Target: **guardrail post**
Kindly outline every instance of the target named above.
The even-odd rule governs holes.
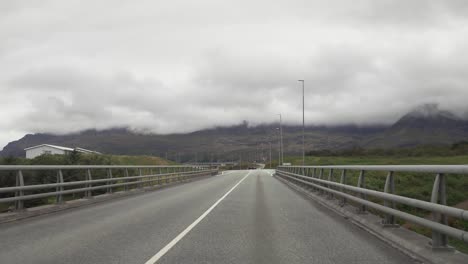
[[[394,194],[395,190],[394,177],[394,173],[393,171],[389,171],[387,175],[384,190],[385,194],[386,193]],[[384,226],[389,227],[397,227],[395,216],[386,213],[385,217],[382,222]],[[395,208],[395,202],[391,201],[384,200],[384,206],[392,208]]]
[[[317,177],[320,181],[323,177],[323,168],[320,168],[318,173]],[[317,187],[318,194],[323,194],[323,190],[322,189],[318,189]],[[322,185],[323,184],[317,183],[318,185]]]
[[[24,181],[23,174],[21,170],[18,170],[16,173],[16,186],[24,186]],[[17,200],[19,201],[15,201],[15,210],[23,210],[24,208],[24,201],[22,200]],[[20,197],[24,195],[24,191],[22,190],[15,192],[15,197]]]
[[[306,176],[304,167],[298,167],[297,169],[298,171],[298,175]],[[303,183],[299,183],[299,184],[304,186],[305,189],[308,189],[309,186],[307,184]],[[306,181],[308,180],[303,178],[302,178],[298,176],[298,177],[295,178],[300,179]]]
[[[331,182],[333,181],[333,170],[331,167],[329,173],[328,177],[328,181]],[[330,191],[328,194],[328,199],[333,199],[333,195]],[[327,188],[332,189],[333,189],[331,185],[327,185]]]
[[[431,198],[431,202],[441,204],[446,206],[446,178],[444,174],[440,173],[436,175],[433,187]],[[436,231],[432,230],[432,250],[448,250],[452,249],[448,246],[448,241],[447,236]],[[442,224],[447,225],[447,216],[439,213],[433,212],[433,220]]]
[[[316,174],[316,168],[313,168],[312,173],[312,178],[316,178],[317,177]],[[312,190],[316,191],[317,189],[318,188],[312,187]],[[311,182],[313,182],[312,179]]]
[[[138,183],[138,188],[142,188],[143,186],[144,185],[140,182],[143,181],[143,178],[139,178],[138,181],[141,183]],[[139,176],[143,176],[142,171],[142,169],[140,168],[138,168],[139,174]]]
[[[108,179],[112,179],[113,177],[112,173],[112,169],[110,168],[106,170],[107,176]],[[107,193],[109,193],[109,194],[113,192],[113,191],[112,187],[108,187],[107,189]],[[107,180],[107,185],[110,185],[114,182],[108,181]]]
[[[310,179],[306,179],[307,182],[312,182],[310,178],[311,178],[311,168],[305,168],[306,174],[305,172],[305,176],[306,176]],[[313,188],[312,186],[308,185],[305,187],[310,190]]]
[[[170,172],[170,168],[168,167],[166,167],[166,184],[170,183],[169,182],[170,176],[171,178]]]
[[[157,176],[158,182],[157,180],[157,185],[161,185],[161,176],[162,178],[161,173],[162,175],[161,169],[159,166],[157,170],[158,178]]]
[[[64,182],[63,177],[62,169],[57,171],[56,183],[58,183],[60,184]],[[63,195],[61,194],[57,194],[56,197],[56,203],[59,204],[63,203]],[[64,187],[62,186],[57,186],[56,188],[56,192],[60,192],[64,191]]]
[[[124,171],[124,178],[130,177],[129,176],[128,168],[125,168]],[[124,187],[124,191],[128,191],[129,188],[128,185],[125,185]],[[126,179],[124,179],[124,183],[128,183],[128,180]]]
[[[90,181],[92,180],[92,176],[91,171],[90,169],[87,169],[86,176],[86,181]],[[92,198],[92,192],[91,190],[87,190],[86,192],[85,190],[85,198]],[[91,188],[92,187],[92,183],[87,183],[86,186],[87,188]]]
[[[321,167],[318,178],[321,179],[323,178],[324,169],[322,168]],[[319,194],[323,194],[324,192],[321,188],[319,191]]]
[[[360,188],[365,188],[365,171],[363,170],[361,170],[360,173],[358,180],[357,187]],[[359,213],[366,213],[367,209],[365,205],[359,205],[358,212]],[[367,195],[365,194],[360,194],[360,197],[363,199],[367,199]]]
[[[343,169],[342,172],[340,179],[340,183],[344,185],[346,184],[346,169]],[[344,197],[341,198],[340,206],[342,206],[343,207],[346,203],[346,198]],[[343,188],[340,188],[341,193],[342,192],[345,192]]]

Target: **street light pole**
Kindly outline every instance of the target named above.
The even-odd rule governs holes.
[[[271,170],[272,167],[272,147],[271,142],[267,142],[269,143],[269,166]]]
[[[282,165],[281,164],[281,144],[280,135],[280,131],[279,127],[275,129],[278,131],[278,166]]]
[[[304,90],[305,92],[304,85],[304,80],[299,80],[297,81],[302,82],[302,95],[303,111],[303,118],[302,135],[302,142],[303,140],[302,149],[302,164],[304,167],[305,163],[305,99]]]
[[[284,148],[283,141],[282,124],[282,117],[281,113],[277,115],[279,115],[279,120],[280,124],[279,122],[280,127],[279,125],[280,139],[280,150],[281,156],[280,154],[281,159],[280,163],[282,163],[279,165],[282,165],[284,161]]]

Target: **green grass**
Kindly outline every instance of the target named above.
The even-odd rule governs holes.
[[[81,154],[77,155],[43,155],[34,159],[16,158],[0,158],[0,165],[70,165],[74,164],[81,165],[175,165],[176,163],[157,157],[151,156],[134,156],[112,155],[86,155]],[[56,181],[55,171],[33,171],[24,173],[25,184],[28,185],[36,184],[55,183]],[[15,186],[15,176],[10,172],[0,172],[0,187]],[[79,170],[68,170],[63,172],[65,181],[71,181],[84,180],[84,172]],[[31,207],[55,203],[55,196],[46,198],[29,200],[25,201],[25,207]],[[105,170],[94,170],[92,173],[93,179],[103,179],[107,177]],[[78,193],[64,196],[65,201],[81,198],[84,193]],[[12,203],[0,203],[0,212],[4,212],[8,210]],[[113,177],[124,177],[123,170],[113,170]],[[137,175],[138,171],[135,169],[129,169],[130,176]],[[93,191],[93,194],[101,194],[106,191],[103,189]],[[0,194],[0,197],[8,197],[12,194]],[[124,188],[122,187],[115,187],[114,192]],[[144,170],[143,173],[149,173],[151,170]],[[103,184],[95,184],[96,187]],[[54,189],[50,189],[47,191],[54,191]],[[33,194],[33,191],[26,194]]]
[[[158,157],[150,156],[131,156],[117,155],[113,155],[111,156],[110,157],[110,163],[114,165],[176,165],[177,163],[163,159]]]
[[[461,156],[432,156],[416,157],[394,156],[324,156],[306,157],[306,165],[422,165],[426,164],[437,165],[453,165],[468,164],[468,155]],[[396,194],[412,198],[428,201],[430,200],[435,175],[426,173],[395,173],[395,189]],[[447,204],[453,206],[468,200],[468,175],[447,175]],[[366,172],[366,188],[382,191],[384,188],[386,172]],[[403,205],[397,205],[400,210],[414,214],[423,217],[429,217],[429,212]],[[450,244],[462,252],[468,253],[468,244],[458,240],[450,239]],[[347,184],[352,185],[356,185],[359,171],[347,171]],[[448,223],[457,228],[468,231],[468,221],[453,220]],[[285,157],[285,162],[289,162],[293,165],[302,165],[302,157],[292,156],[294,157]],[[430,236],[430,230],[424,228],[411,225],[411,229],[426,236]],[[340,177],[341,171],[334,171],[331,178],[338,182]],[[369,199],[375,202],[382,203],[379,199],[369,197]],[[330,172],[326,170],[324,174],[327,178]]]
[[[34,159],[16,158],[0,158],[0,165],[175,165],[176,163],[159,157],[143,155],[138,156],[118,155],[92,155],[79,154],[75,155],[43,155],[39,156]]]
[[[0,212],[3,212],[8,210],[10,205],[11,204],[4,203],[0,203]]]
[[[468,164],[468,156],[438,157],[393,157],[381,156],[369,157],[306,157],[306,165],[406,165],[433,164],[445,165]],[[435,175],[426,173],[395,173],[395,183],[396,193],[400,195],[423,200],[429,200],[431,195],[432,187]],[[452,206],[464,201],[468,200],[468,175],[448,175],[447,180],[447,203]],[[386,172],[366,172],[366,184],[368,188],[376,190],[383,191],[385,180]],[[356,185],[359,171],[348,171],[347,176],[348,184]],[[286,157],[284,162],[290,162],[294,165],[298,165],[302,163],[301,157]],[[333,175],[335,179],[339,178],[340,171],[335,171]]]
[[[468,164],[468,154],[463,156],[434,156],[412,157],[379,156],[339,156],[315,157],[307,156],[305,161],[306,165],[425,165],[423,164],[453,165]],[[285,157],[285,162],[290,162],[294,165],[302,165],[302,157],[295,157]]]

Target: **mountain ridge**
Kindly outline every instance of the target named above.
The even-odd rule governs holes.
[[[251,126],[245,121],[238,125],[221,127],[215,127],[187,133],[160,135],[135,132],[127,128],[116,128],[98,131],[94,129],[63,135],[56,135],[44,133],[28,134],[18,140],[8,143],[0,153],[0,156],[24,156],[24,148],[41,144],[53,144],[70,147],[81,147],[109,154],[144,155],[166,156],[174,160],[185,161],[219,159],[237,159],[240,155],[255,156],[262,149],[264,157],[270,141],[275,152],[278,140],[277,124],[264,124]],[[365,126],[351,125],[329,126],[306,126],[306,150],[317,149],[344,149],[357,146],[367,148],[392,148],[414,146],[424,144],[449,144],[459,141],[468,139],[468,122],[448,111],[440,110],[435,104],[427,104],[414,109],[401,117],[398,121],[391,125],[371,125]],[[283,125],[284,149],[286,154],[299,154],[302,147],[302,126]]]

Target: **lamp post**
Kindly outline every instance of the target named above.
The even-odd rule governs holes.
[[[280,140],[280,164],[281,166],[284,161],[284,148],[283,141],[282,124],[282,116],[280,112],[279,117],[279,124]]]
[[[281,164],[281,146],[280,133],[280,129],[279,127],[275,129],[278,131],[278,166],[282,165]]]
[[[272,167],[272,146],[271,142],[267,142],[269,143],[269,166],[271,170]]]
[[[305,163],[305,113],[304,115],[305,109],[305,101],[304,90],[305,92],[304,85],[304,80],[299,80],[297,81],[302,82],[302,93],[303,113],[303,118],[302,135],[302,142],[303,140],[302,149],[302,164],[304,167]]]

